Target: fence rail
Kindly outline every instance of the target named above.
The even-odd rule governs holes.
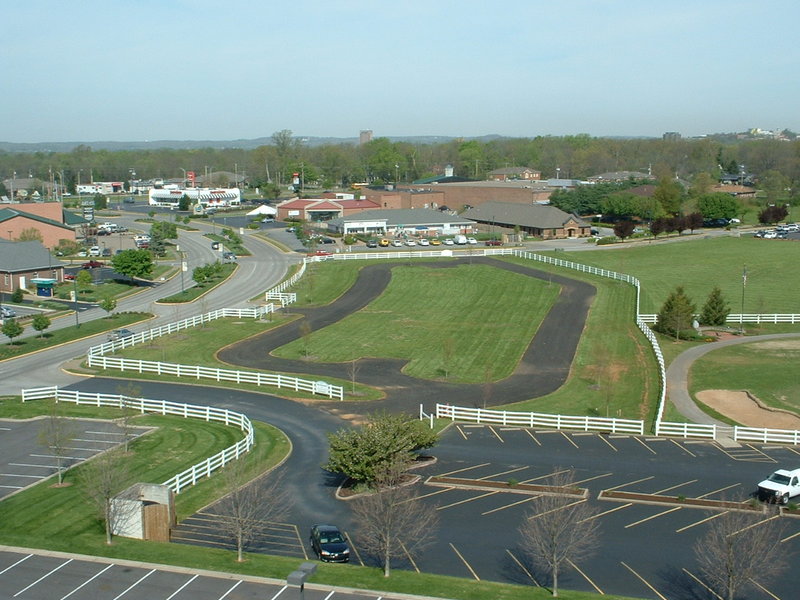
[[[248,452],[254,444],[254,431],[251,421],[243,414],[225,409],[157,400],[131,397],[122,395],[91,393],[69,390],[62,390],[55,386],[39,388],[22,389],[22,402],[50,398],[55,398],[57,402],[68,402],[80,405],[88,405],[100,407],[127,408],[143,413],[170,415],[224,423],[226,425],[238,427],[244,434],[243,439],[231,446],[174,476],[163,483],[177,494],[186,488],[195,485],[200,479],[211,476],[214,471]]]
[[[234,370],[152,361],[146,361],[109,356],[107,354],[205,323],[221,318],[259,318],[276,310],[273,304],[245,309],[225,308],[205,313],[92,347],[87,351],[87,362],[90,367],[185,377],[240,383],[248,383],[257,385],[291,389],[326,396],[332,399],[344,400],[344,387],[330,384],[323,381],[314,381],[273,373]],[[283,294],[290,297],[294,302],[294,294]]]
[[[657,425],[655,434],[659,436],[689,438],[715,439],[717,434],[717,426],[713,424],[681,423],[660,421]]]
[[[800,314],[788,314],[772,313],[760,314],[756,313],[748,314],[740,314],[728,314],[726,323],[771,323],[775,324],[780,323],[789,323],[791,324],[800,323]],[[657,320],[657,314],[640,314],[639,319],[648,324],[654,324]]]
[[[461,407],[443,404],[436,404],[436,417],[458,421],[524,427],[539,427],[561,429],[571,429],[585,431],[597,431],[638,435],[643,435],[644,421],[612,418],[558,415],[535,413],[503,411],[488,409]]]
[[[734,439],[737,441],[746,441],[766,443],[780,443],[796,445],[800,444],[800,431],[763,428],[755,428],[736,426],[734,429]]]

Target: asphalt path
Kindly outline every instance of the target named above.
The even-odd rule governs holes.
[[[486,398],[484,384],[460,384],[416,379],[401,372],[407,361],[395,359],[362,358],[357,361],[358,382],[381,388],[387,394],[384,400],[369,403],[369,412],[380,410],[416,412],[420,404],[448,401],[454,404],[472,406],[506,404],[545,395],[558,389],[566,380],[595,292],[593,285],[519,265],[484,257],[471,257],[445,262],[425,262],[426,268],[452,268],[458,265],[483,264],[555,283],[561,287],[557,301],[544,319],[512,375],[493,384],[491,398]],[[337,300],[323,307],[308,309],[289,309],[304,316],[285,325],[226,348],[219,353],[219,358],[224,362],[241,367],[293,373],[310,373],[317,377],[335,377],[348,380],[351,367],[350,363],[322,363],[283,359],[271,355],[272,350],[300,338],[304,322],[309,324],[311,331],[317,331],[343,319],[367,305],[383,292],[390,281],[392,268],[399,265],[383,263],[365,266],[360,272],[355,284]],[[341,407],[340,403],[328,403],[327,408],[338,411]],[[360,408],[350,403],[345,410],[356,413]]]

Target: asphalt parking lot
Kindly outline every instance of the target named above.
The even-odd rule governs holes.
[[[657,505],[598,499],[601,491],[610,490],[725,500],[746,501],[758,482],[774,469],[800,463],[800,452],[792,447],[754,445],[726,448],[714,443],[658,438],[461,425],[454,425],[445,432],[440,443],[432,452],[438,462],[419,471],[423,480],[416,486],[425,503],[438,514],[440,522],[433,544],[420,556],[396,561],[392,567],[483,580],[510,582],[526,585],[547,585],[549,578],[520,551],[518,527],[537,506],[537,496],[520,494],[510,490],[465,489],[424,483],[431,476],[500,482],[545,483],[558,471],[574,470],[576,483],[589,491],[589,502],[596,507],[601,528],[598,551],[580,564],[566,567],[559,578],[563,588],[643,598],[694,598],[703,592],[693,548],[720,511],[671,505]],[[304,528],[283,524],[253,546],[253,550],[308,559],[309,555]],[[200,526],[213,531],[213,516],[199,515],[179,526],[175,541],[232,547],[227,540],[204,535]],[[331,489],[331,513],[352,543],[354,564],[376,564],[359,547],[358,528],[347,513],[346,503],[335,501]],[[794,579],[781,578],[760,584],[748,599],[794,598]],[[787,518],[781,543],[789,553],[800,550],[800,519]]]
[[[77,556],[59,553],[30,553],[0,549],[0,599],[45,600],[115,600],[151,600],[156,598],[170,600],[275,600],[347,600],[392,599],[398,596],[364,592],[354,593],[325,586],[306,584],[303,590],[295,586],[287,586],[285,581],[164,567],[155,565]]]
[[[46,418],[23,421],[13,420],[0,420],[0,499],[30,485],[57,473],[57,457],[39,441],[41,428],[46,422]],[[93,420],[69,419],[72,439],[66,444],[62,467],[67,468],[76,464],[123,441],[124,432],[112,422]],[[129,432],[131,439],[147,429],[135,428]]]

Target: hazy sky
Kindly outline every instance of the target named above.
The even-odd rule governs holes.
[[[626,0],[497,1],[270,0],[4,0],[0,58],[0,140],[9,142],[257,138],[287,128],[299,136],[355,137],[361,129],[372,129],[375,136],[439,135],[454,136],[502,135],[523,136],[577,134],[659,136],[667,130],[689,135],[746,130],[751,127],[800,129],[800,51],[795,32],[800,22],[799,0]]]

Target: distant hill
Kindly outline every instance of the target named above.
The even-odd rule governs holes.
[[[86,141],[26,143],[0,142],[0,152],[17,153],[48,152],[69,152],[81,145],[90,147],[94,150],[118,151],[127,150],[186,149],[213,148],[217,149],[226,148],[254,149],[260,146],[273,144],[270,136],[251,139],[225,140],[165,140],[143,141]],[[457,139],[474,140],[485,142],[509,137],[491,134],[477,137],[437,136],[375,136],[386,137],[393,142],[404,142],[414,144],[436,144],[448,142]],[[343,138],[304,136],[294,136],[308,146],[348,144],[358,144],[358,137]]]

